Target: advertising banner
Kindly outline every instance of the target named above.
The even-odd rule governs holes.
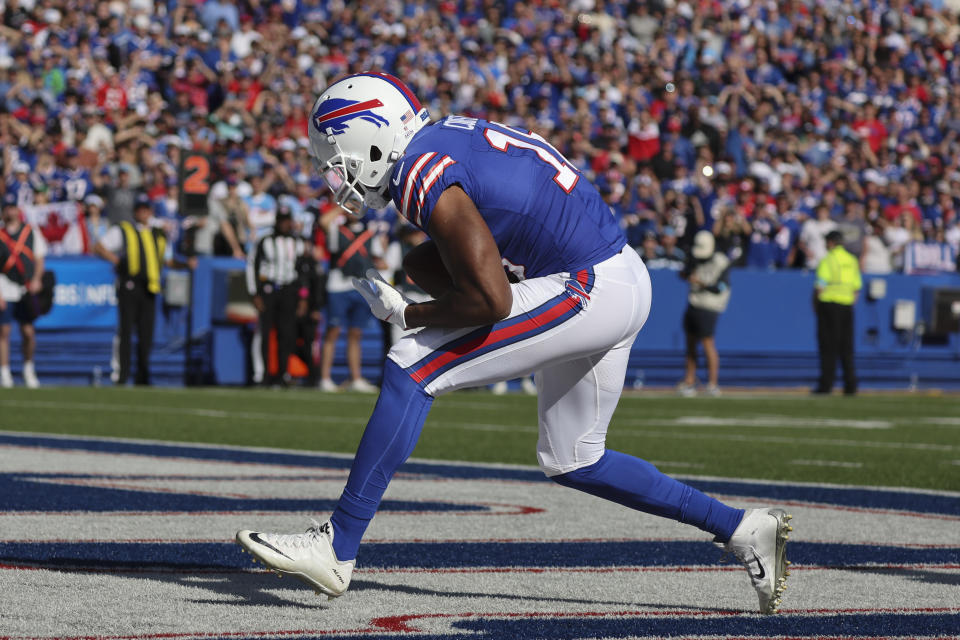
[[[36,326],[40,329],[97,328],[112,328],[116,326],[116,307],[115,276],[112,266],[106,261],[91,257],[62,257],[50,258],[46,261],[46,268],[56,274],[57,283],[55,289],[53,309],[49,314],[38,318]]]

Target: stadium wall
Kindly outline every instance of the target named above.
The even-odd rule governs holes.
[[[799,271],[771,272],[741,269],[732,274],[733,299],[717,328],[717,342],[721,357],[721,385],[729,386],[795,387],[812,385],[818,375],[814,316],[811,303],[813,274]],[[893,275],[865,277],[865,293],[875,279],[883,280],[884,296],[875,298],[863,294],[855,307],[857,364],[863,388],[929,388],[960,389],[960,334],[931,335],[933,290],[960,290],[960,275]],[[155,384],[245,384],[249,376],[245,345],[252,331],[242,282],[243,262],[228,258],[203,258],[193,276],[191,313],[184,307],[159,305],[152,365]],[[116,318],[112,271],[106,262],[86,257],[50,257],[47,265],[58,277],[54,312],[38,320],[37,370],[46,384],[109,384],[111,347]],[[673,386],[682,376],[684,342],[681,321],[686,304],[687,285],[673,271],[652,271],[653,305],[650,317],[634,347],[626,380],[628,388]],[[377,380],[382,359],[379,325],[373,322],[364,339],[364,375]],[[338,346],[334,379],[346,377],[345,348]],[[907,321],[912,302],[916,323],[913,329],[894,329],[894,316]],[[17,373],[21,367],[18,332],[14,330],[12,367]],[[188,324],[192,338],[189,359],[185,351]]]

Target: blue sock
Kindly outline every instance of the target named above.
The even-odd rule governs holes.
[[[607,449],[600,460],[589,466],[571,472],[551,477],[558,484],[583,491],[637,510],[690,524],[714,534],[718,542],[727,542],[742,518],[744,511],[730,507],[662,473],[647,461]]]
[[[433,399],[395,363],[388,359],[385,365],[380,395],[361,439],[346,485],[330,520],[334,530],[333,546],[339,561],[347,561],[356,557],[361,539],[378,508],[384,492],[395,471],[412,453],[432,403]]]

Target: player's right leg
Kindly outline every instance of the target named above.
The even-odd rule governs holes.
[[[306,533],[290,535],[243,530],[237,533],[236,540],[246,550],[270,569],[295,576],[331,597],[341,595],[348,587],[360,541],[377,510],[383,495],[395,471],[412,453],[433,400],[413,379],[394,362],[389,359],[385,365],[380,395],[365,429],[344,490],[329,521],[322,524],[315,523]]]

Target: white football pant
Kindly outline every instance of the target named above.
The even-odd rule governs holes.
[[[651,284],[645,265],[634,250],[626,246],[620,253],[592,267],[574,274],[564,273],[530,279],[511,285],[514,300],[509,317],[489,327],[458,329],[422,328],[399,339],[388,356],[434,397],[455,390],[521,377],[534,370],[539,407],[538,461],[547,476],[562,474],[595,463],[604,453],[607,428],[622,391],[629,355],[635,338],[648,316],[651,303]]]

